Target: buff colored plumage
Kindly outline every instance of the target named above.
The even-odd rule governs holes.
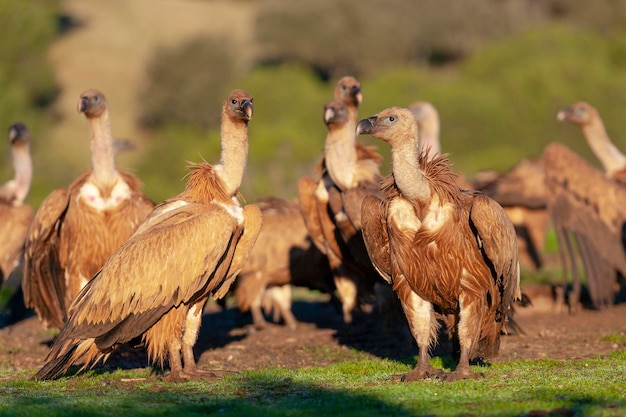
[[[371,148],[360,145],[356,140],[355,130],[358,119],[358,106],[362,100],[360,84],[354,77],[346,76],[337,82],[334,92],[334,100],[324,106],[324,118],[328,131],[325,142],[324,157],[320,165],[320,177],[315,179],[304,177],[298,182],[298,195],[303,217],[308,230],[315,244],[327,257],[334,275],[335,284],[342,306],[344,322],[349,325],[353,319],[353,312],[359,305],[360,301],[367,301],[374,297],[373,287],[379,278],[368,257],[361,235],[361,206],[364,196],[378,191],[379,167],[381,156]]]
[[[80,290],[102,266],[110,254],[125,242],[155,205],[141,191],[142,184],[135,176],[117,170],[115,166],[113,139],[111,132],[109,108],[107,100],[103,93],[95,89],[90,89],[81,94],[77,109],[87,117],[90,131],[92,169],[84,173],[67,188],[60,188],[52,191],[41,204],[35,215],[27,237],[25,253],[25,266],[22,284],[26,306],[34,309],[47,328],[62,328],[67,318],[67,309]]]
[[[65,372],[84,355],[83,369],[105,359],[116,345],[143,336],[150,360],[162,366],[168,361],[170,368],[169,380],[187,380],[203,373],[196,368],[193,349],[201,322],[202,309],[209,296],[219,298],[224,296],[245,262],[261,228],[262,219],[260,210],[256,205],[241,206],[235,197],[241,183],[246,164],[248,149],[248,124],[253,112],[252,97],[244,91],[234,90],[225,101],[222,110],[222,151],[220,164],[214,166],[204,163],[191,165],[186,188],[181,194],[158,205],[125,244],[111,255],[99,273],[86,285],[70,308],[69,320],[55,341],[44,365],[36,375],[35,379],[49,379]]]
[[[0,286],[19,265],[22,261],[26,236],[33,217],[33,208],[24,202],[30,188],[33,168],[30,153],[30,140],[28,128],[22,123],[16,123],[9,128],[9,138],[11,145],[11,157],[15,174],[14,178],[0,185]]]

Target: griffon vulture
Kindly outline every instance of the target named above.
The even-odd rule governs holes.
[[[459,189],[456,183],[457,177],[445,155],[430,159],[419,147],[416,121],[408,109],[392,107],[358,123],[357,134],[369,134],[391,145],[392,172],[382,185],[383,198],[372,195],[365,198],[362,207],[363,236],[371,259],[383,278],[392,285],[402,304],[411,331],[419,346],[419,359],[415,368],[402,377],[405,382],[442,374],[429,364],[429,348],[436,343],[438,324],[436,313],[455,317],[455,329],[460,347],[460,359],[455,371],[443,376],[447,380],[475,377],[469,366],[470,359],[477,357],[487,358],[498,353],[500,333],[504,328],[511,302],[520,297],[518,256],[514,228],[501,206],[481,193]]]
[[[35,379],[49,379],[66,372],[73,363],[85,356],[84,368],[106,359],[116,344],[127,342],[139,336],[143,336],[150,360],[161,365],[168,359],[171,372],[168,378],[175,381],[189,379],[202,373],[196,367],[193,351],[201,322],[203,307],[210,296],[217,298],[224,296],[245,262],[261,228],[262,214],[255,204],[242,207],[236,198],[246,166],[248,147],[248,125],[253,113],[252,96],[241,90],[232,91],[223,103],[221,132],[222,148],[220,164],[212,166],[206,162],[190,166],[186,188],[181,194],[158,205],[130,238],[106,262],[103,267],[83,289],[71,306],[68,322],[55,340],[44,366],[35,374]]]
[[[34,309],[47,328],[61,328],[67,319],[67,309],[80,290],[102,266],[111,253],[127,240],[155,205],[141,191],[142,183],[133,175],[117,170],[115,165],[113,138],[111,133],[109,107],[107,100],[103,93],[95,89],[89,89],[80,95],[77,110],[85,115],[88,121],[90,134],[92,169],[84,173],[67,188],[59,188],[51,192],[41,204],[35,215],[27,237],[25,251],[25,266],[22,284],[26,306]]]
[[[11,157],[15,174],[14,178],[0,185],[0,287],[4,281],[6,281],[13,271],[22,261],[26,236],[33,217],[33,208],[24,202],[30,188],[32,179],[32,164],[29,141],[29,131],[24,123],[14,123],[9,130],[9,136],[11,151]]]
[[[305,177],[301,178],[298,185],[298,195],[304,221],[315,244],[327,257],[334,275],[334,280],[342,306],[344,323],[351,324],[353,317],[353,312],[360,301],[373,297],[373,286],[379,278],[372,266],[362,240],[360,207],[364,196],[378,191],[379,165],[382,158],[373,148],[361,146],[356,140],[355,130],[358,119],[358,106],[362,100],[361,84],[353,77],[343,77],[336,85],[334,92],[334,100],[324,106],[324,118],[328,131],[325,142],[324,157],[320,165],[320,176],[316,179]]]
[[[305,226],[297,203],[277,198],[265,198],[256,203],[263,213],[263,224],[258,238],[240,274],[236,280],[234,292],[240,311],[251,311],[254,326],[260,330],[266,324],[263,312],[273,313],[273,319],[276,323],[282,318],[287,326],[294,329],[298,324],[291,310],[291,286],[301,286],[331,293],[334,289],[330,268],[326,256],[320,252],[312,242]]]

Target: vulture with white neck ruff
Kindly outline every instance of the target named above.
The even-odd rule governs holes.
[[[241,90],[234,90],[223,103],[221,132],[222,148],[220,165],[200,164],[191,165],[186,188],[182,193],[158,205],[136,231],[106,262],[103,267],[81,292],[71,307],[69,320],[54,342],[45,364],[36,375],[35,379],[49,379],[65,372],[84,355],[84,368],[106,359],[116,344],[125,343],[141,335],[146,343],[150,360],[161,365],[168,359],[171,370],[168,379],[178,381],[191,379],[204,373],[197,369],[193,352],[201,321],[203,308],[209,297],[220,298],[224,296],[245,262],[261,228],[262,216],[258,206],[249,205],[242,207],[236,198],[246,166],[248,150],[248,124],[253,112],[252,96]]]
[[[22,284],[26,306],[33,308],[47,328],[61,328],[67,320],[69,306],[82,288],[102,266],[111,253],[127,240],[155,205],[141,191],[142,183],[134,176],[116,169],[114,157],[114,140],[111,132],[109,108],[105,95],[97,89],[88,89],[80,95],[77,110],[87,117],[90,133],[92,169],[84,173],[67,188],[54,189],[41,204],[36,213],[28,234],[25,249],[25,264]]]

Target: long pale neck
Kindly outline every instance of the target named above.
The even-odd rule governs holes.
[[[392,165],[395,182],[404,197],[411,201],[425,201],[431,197],[431,191],[429,185],[422,173],[418,160],[419,150],[417,144],[413,141],[402,141],[398,144],[392,147],[391,152]]]
[[[92,166],[93,169],[92,176],[99,185],[110,185],[117,179],[118,175],[116,170],[114,156],[113,141],[108,110],[106,110],[98,117],[89,118],[89,123],[91,138],[91,144]]]
[[[354,186],[354,176],[357,157],[355,145],[356,135],[356,123],[351,120],[341,126],[334,126],[328,132],[325,143],[325,161],[328,172],[334,183],[338,185],[340,189],[345,190]]]
[[[603,166],[606,174],[611,174],[625,167],[626,165],[626,158],[611,141],[601,120],[596,119],[592,122],[582,126],[583,133],[590,147]]]
[[[15,181],[16,187],[14,204],[21,204],[28,194],[31,184],[33,171],[29,145],[28,143],[22,143],[12,147],[12,156],[15,173]]]
[[[221,141],[221,153],[220,164],[216,169],[225,184],[228,195],[234,196],[237,192],[241,184],[243,177],[247,161],[248,149],[248,129],[245,123],[240,121],[235,123],[228,117],[222,116]]]

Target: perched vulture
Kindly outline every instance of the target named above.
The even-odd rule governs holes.
[[[155,205],[141,191],[142,183],[130,174],[119,171],[115,168],[113,138],[111,133],[109,109],[108,103],[103,93],[95,89],[90,89],[82,93],[76,108],[87,117],[90,131],[92,169],[84,173],[67,188],[59,188],[51,192],[41,204],[35,215],[27,237],[25,249],[25,264],[22,284],[26,306],[34,309],[47,328],[61,328],[67,320],[67,309],[81,289],[102,266],[111,253],[127,240]]]
[[[196,367],[193,351],[201,322],[203,307],[210,296],[217,298],[224,296],[245,262],[261,228],[262,214],[255,204],[242,207],[236,198],[246,166],[248,147],[248,125],[253,113],[252,97],[242,90],[232,91],[223,103],[221,128],[222,148],[220,164],[215,166],[205,163],[191,165],[186,188],[182,193],[158,205],[128,240],[110,256],[103,267],[83,289],[71,306],[69,320],[54,342],[45,364],[35,375],[35,379],[49,379],[66,372],[73,363],[85,356],[83,369],[107,358],[115,345],[143,336],[150,360],[163,366],[167,358],[171,371],[168,377],[172,381],[186,380],[202,374]]]
[[[265,327],[264,310],[268,313],[272,312],[274,321],[282,320],[291,328],[297,327],[297,322],[291,310],[291,286],[300,286],[330,292],[334,290],[330,268],[326,256],[320,252],[312,242],[305,226],[297,203],[277,198],[265,198],[256,203],[260,208],[263,215],[263,224],[258,238],[241,272],[234,283],[234,294],[240,311],[251,311],[254,326],[258,329]]]
[[[303,217],[310,235],[316,245],[327,257],[333,273],[338,295],[342,304],[343,318],[346,324],[352,323],[354,310],[363,302],[374,297],[374,285],[380,278],[373,268],[362,239],[361,226],[361,203],[365,195],[378,192],[379,168],[381,156],[371,148],[360,145],[356,140],[355,130],[358,119],[358,106],[362,100],[360,84],[354,77],[346,76],[337,82],[334,92],[334,100],[324,106],[324,120],[328,129],[324,150],[324,157],[320,165],[320,176],[316,179],[305,177],[301,178],[298,184],[298,195]]]
[[[410,110],[394,106],[360,122],[357,128],[357,134],[369,134],[391,145],[392,172],[382,184],[383,198],[373,195],[364,198],[362,209],[363,234],[369,255],[381,276],[391,284],[401,302],[411,330],[419,347],[419,360],[415,368],[402,377],[406,382],[443,374],[429,364],[429,348],[436,344],[438,326],[437,315],[452,316],[460,348],[460,358],[456,370],[442,377],[449,380],[479,376],[470,370],[469,362],[473,357],[487,358],[498,353],[500,333],[506,329],[507,316],[512,302],[520,296],[518,255],[514,228],[501,206],[481,193],[458,189],[456,175],[445,155],[431,159],[419,149],[417,124]]]
[[[31,186],[32,174],[32,163],[29,146],[29,131],[24,123],[16,123],[9,128],[9,138],[11,145],[11,157],[15,173],[15,177],[0,186],[0,285],[9,278],[12,272],[22,261],[26,236],[33,217],[33,208],[24,202]]]

